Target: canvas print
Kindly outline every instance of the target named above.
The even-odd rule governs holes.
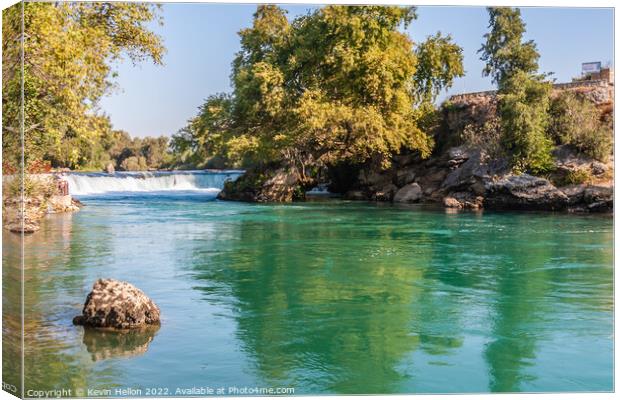
[[[363,5],[22,1],[2,10],[2,390],[20,398],[173,397],[614,392],[613,268],[614,8],[571,7]]]

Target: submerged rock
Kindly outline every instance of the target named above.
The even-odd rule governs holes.
[[[86,327],[122,329],[130,329],[159,324],[160,320],[160,311],[156,304],[139,289],[129,283],[112,279],[98,279],[95,283],[84,304],[82,315],[76,316],[73,320],[74,325],[82,325]]]
[[[477,210],[482,208],[484,199],[482,196],[479,196],[474,193],[466,192],[456,192],[448,196],[444,197],[443,202],[444,206],[448,208],[453,208],[466,209]]]

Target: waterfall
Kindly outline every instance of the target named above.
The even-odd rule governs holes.
[[[67,173],[60,176],[69,183],[69,193],[76,196],[103,194],[111,192],[148,192],[171,191],[198,191],[219,192],[227,180],[236,180],[244,171],[237,170],[217,170],[215,171],[167,171],[145,172],[118,172],[113,174],[101,173]]]

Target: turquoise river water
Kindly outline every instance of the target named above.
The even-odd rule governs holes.
[[[78,213],[47,216],[40,231],[25,238],[25,393],[35,395],[42,390],[68,390],[80,396],[245,394],[268,390],[298,394],[613,391],[613,221],[610,217],[536,213],[453,212],[420,206],[400,206],[325,199],[285,205],[264,205],[216,201],[214,197],[223,180],[236,174],[232,172],[145,177],[128,175],[110,179],[98,174],[69,176],[71,191],[87,205]],[[128,333],[90,331],[71,325],[94,281],[101,276],[125,280],[144,290],[161,308],[163,322],[158,330]],[[3,234],[4,315],[4,381],[19,386],[19,340],[11,344],[10,337],[18,328],[19,235]]]

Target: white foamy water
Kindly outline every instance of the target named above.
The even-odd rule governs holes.
[[[69,194],[74,195],[85,195],[102,194],[116,192],[149,192],[172,191],[196,191],[217,192],[222,189],[226,180],[236,180],[244,171],[232,170],[223,171],[182,171],[166,172],[162,171],[152,172],[119,172],[114,174],[100,173],[70,173],[62,176],[69,184]]]

